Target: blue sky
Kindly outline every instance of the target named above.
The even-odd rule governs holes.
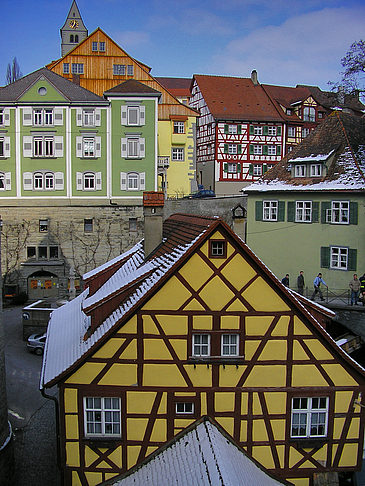
[[[318,85],[323,89],[328,89],[328,80],[338,81],[341,68],[340,61],[353,41],[365,38],[365,2],[360,0],[175,0],[76,0],[89,34],[99,26],[132,56],[152,67],[152,75],[190,77],[194,74],[211,74],[249,77],[252,69],[257,69],[260,83],[294,86],[298,84]],[[0,85],[4,85],[7,63],[16,55],[23,74],[27,74],[60,57],[60,37],[59,30],[66,19],[72,0],[2,0],[0,43]]]

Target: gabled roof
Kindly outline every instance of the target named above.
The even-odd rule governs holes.
[[[172,94],[176,97],[191,97],[190,87],[191,83],[191,78],[183,78],[161,77],[155,77],[156,80]]]
[[[308,98],[311,94],[310,90],[306,86],[296,87],[278,86],[272,85],[262,84],[262,86],[269,95],[271,97],[278,102],[283,106],[287,108],[292,108],[294,104],[298,102],[302,102]]]
[[[298,190],[306,191],[333,190],[348,190],[365,191],[365,119],[345,113],[336,111],[324,119],[318,127],[277,164],[258,181],[244,188],[245,192],[262,191],[275,191]],[[329,166],[328,173],[322,178],[315,177],[311,178],[293,178],[290,169],[292,164],[299,163],[317,163],[325,163]]]
[[[337,347],[318,321],[307,308],[303,300],[296,298],[295,294],[286,289],[270,271],[228,226],[218,218],[208,218],[180,214],[172,216],[165,221],[164,241],[145,263],[142,243],[138,244],[120,269],[116,272],[93,293],[93,300],[88,288],[75,299],[52,312],[47,332],[47,338],[41,375],[41,387],[51,387],[74,371],[117,330],[132,317],[157,290],[161,288],[174,272],[184,264],[196,250],[217,230],[234,241],[249,263],[261,273],[291,307],[295,308],[331,346],[356,368],[356,366],[344,352]],[[103,304],[106,299],[115,295],[120,298],[113,311],[109,311],[106,318],[90,332],[90,319],[84,311],[85,306],[90,307]],[[95,278],[107,269],[107,265],[103,265],[95,274]],[[322,310],[318,305],[316,310],[319,314]],[[136,284],[131,287],[130,282]]]
[[[157,450],[141,463],[135,466],[126,473],[107,481],[102,485],[127,486],[143,485],[154,486],[185,486],[189,485],[210,486],[250,486],[254,484],[262,486],[276,486],[293,484],[283,480],[276,479],[234,442],[220,426],[207,417],[204,417],[185,429],[172,440]]]
[[[27,75],[8,85],[0,89],[0,102],[18,102],[25,92],[30,88],[38,81],[44,79],[48,81],[52,86],[70,102],[83,102],[102,103],[106,104],[105,100],[97,95],[86,89],[81,87],[44,67]]]
[[[194,75],[193,80],[195,79],[212,116],[217,119],[222,120],[273,121],[282,122],[287,118],[281,109],[280,110],[276,107],[260,84],[254,84],[250,78],[202,75]]]
[[[143,83],[133,79],[130,79],[104,92],[104,96],[116,96],[120,94],[125,96],[128,95],[134,95],[155,96],[161,96],[160,92],[148,86]]]
[[[315,86],[297,85],[297,89],[307,89],[315,100],[319,104],[328,109],[332,110],[338,108],[344,109],[348,108],[358,113],[356,114],[364,113],[365,105],[361,103],[357,96],[339,91],[337,92],[329,91],[322,91],[319,87]]]

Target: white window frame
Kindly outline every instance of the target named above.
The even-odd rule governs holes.
[[[70,67],[69,63],[63,63],[63,74],[69,74],[70,72]]]
[[[238,153],[238,145],[236,144],[228,144],[228,154],[233,155],[237,155]]]
[[[253,175],[256,176],[261,176],[262,174],[262,168],[263,170],[262,164],[253,164]]]
[[[127,122],[128,126],[139,126],[140,124],[139,120],[140,116],[140,110],[139,106],[128,106],[127,109]]]
[[[2,137],[0,137],[0,157],[5,157],[5,139]]]
[[[229,124],[228,127],[228,133],[231,134],[237,134],[238,132],[238,130],[237,125],[233,124]]]
[[[71,68],[72,75],[73,74],[84,74],[84,64],[82,63],[72,63]]]
[[[296,201],[295,216],[295,221],[298,222],[312,222],[312,201]]]
[[[53,137],[45,136],[34,136],[33,139],[33,157],[42,158],[46,158],[55,157],[55,141]]]
[[[349,249],[348,247],[330,246],[330,267],[331,269],[342,270],[348,270]]]
[[[96,156],[96,144],[95,137],[83,137],[82,140],[82,156],[86,158],[95,158]]]
[[[134,74],[134,65],[127,65],[127,76],[133,76]]]
[[[322,164],[311,164],[310,167],[310,176],[313,177],[320,177],[322,174]]]
[[[302,138],[306,138],[308,136],[310,132],[310,128],[304,127],[302,129]]]
[[[41,172],[37,171],[33,173],[33,186],[34,190],[55,190],[55,174],[52,172]]]
[[[315,122],[315,109],[314,107],[306,106],[303,109],[303,121],[314,122]]]
[[[277,221],[278,219],[278,201],[276,200],[264,200],[263,203],[263,220],[266,221]]]
[[[261,126],[254,126],[254,135],[262,135],[263,133],[263,127]]]
[[[98,50],[98,43],[97,41],[93,41],[92,44],[92,50],[93,52],[97,52]]]
[[[34,108],[36,109],[33,109],[33,125],[36,126],[53,126],[54,124],[54,114],[53,109],[38,108]]]
[[[0,107],[0,126],[2,126],[6,123],[4,123],[5,119],[4,113],[4,109],[1,109]]]
[[[174,134],[181,134],[185,133],[185,122],[183,121],[174,121],[174,127],[173,125]]]
[[[119,75],[124,76],[126,73],[126,68],[125,64],[113,64],[113,75]]]
[[[93,109],[84,109],[82,112],[82,126],[95,126],[95,110]]]
[[[82,174],[82,187],[84,191],[95,191],[96,189],[96,174],[93,172],[86,172]]]
[[[237,163],[232,163],[228,162],[227,165],[227,173],[237,173]]]
[[[177,415],[184,414],[188,414],[190,415],[194,414],[194,402],[176,402],[175,405],[175,412]],[[179,409],[180,407],[180,411]]]
[[[261,145],[253,145],[253,155],[262,155],[263,151],[263,146]]]
[[[275,126],[268,126],[268,136],[276,136],[277,134],[277,127]]]
[[[304,164],[296,164],[294,167],[294,176],[297,177],[306,177],[306,165]]]
[[[349,224],[350,220],[350,202],[348,201],[332,201],[331,204],[331,220],[330,222],[334,224]]]
[[[138,158],[139,156],[139,138],[137,137],[128,137],[127,140],[127,157],[130,158]]]
[[[85,437],[121,437],[121,401],[120,397],[84,397],[83,403],[84,413],[84,431]],[[108,424],[112,428],[111,432],[107,431]],[[95,431],[95,425],[99,426],[97,431]]]
[[[192,354],[193,356],[202,357],[206,357],[210,356],[210,345],[211,337],[209,333],[194,333],[192,336]]]
[[[268,155],[271,156],[276,156],[276,152],[277,150],[276,145],[268,145]]]
[[[185,159],[185,152],[184,147],[172,147],[171,152],[171,160],[174,161],[184,161]]]
[[[296,136],[296,127],[290,126],[288,128],[288,137],[295,138]]]
[[[138,191],[139,189],[139,174],[135,172],[131,172],[127,174],[127,190],[131,191],[132,190]]]
[[[221,337],[221,355],[222,357],[233,356],[239,356],[239,334],[237,333],[224,333]],[[229,342],[224,342],[227,341]]]
[[[325,437],[327,436],[328,422],[328,417],[329,397],[292,397],[291,414],[291,426],[290,433],[292,438],[310,438]],[[323,427],[323,433],[319,433],[318,427]],[[317,429],[317,433],[313,433],[313,428]]]
[[[106,48],[106,43],[104,41],[100,41],[102,42],[99,42],[99,51],[101,52],[105,52]]]

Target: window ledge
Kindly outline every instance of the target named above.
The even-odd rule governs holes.
[[[214,363],[225,365],[226,364],[243,364],[244,358],[244,356],[190,356],[188,359],[188,363],[200,364],[201,363],[207,364]]]
[[[319,449],[323,447],[328,441],[327,437],[313,438],[294,438],[293,436],[290,440],[291,443],[295,444],[297,448],[314,448]]]
[[[100,448],[105,448],[116,447],[121,440],[121,436],[118,436],[114,437],[85,437],[83,438],[83,442],[89,444],[87,445],[94,446]]]

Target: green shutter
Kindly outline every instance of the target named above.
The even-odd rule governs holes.
[[[227,134],[229,133],[229,127],[226,123],[224,126],[224,133]]]
[[[356,202],[350,202],[350,216],[349,220],[350,224],[358,225],[358,203]]]
[[[263,155],[268,155],[268,147],[267,145],[263,145]]]
[[[228,144],[224,144],[224,153],[227,154],[228,154]]]
[[[285,219],[285,201],[279,201],[278,204],[278,221],[284,221]]]
[[[330,248],[328,247],[321,247],[320,250],[320,260],[321,258],[320,264],[321,268],[329,268],[330,264]]]
[[[255,213],[256,221],[262,221],[263,219],[263,202],[261,201],[256,201],[255,204]]]
[[[357,250],[355,249],[349,249],[348,254],[348,270],[351,271],[356,271],[357,269]]]
[[[326,224],[326,216],[327,210],[331,208],[331,203],[329,202],[322,202],[321,207],[321,222],[322,224]]]
[[[287,221],[290,222],[294,222],[295,220],[295,202],[291,201],[289,202],[288,203],[288,208]]]
[[[268,135],[268,126],[264,126],[263,129],[263,135]]]
[[[249,152],[251,156],[252,155],[254,154],[254,145],[251,144],[249,148]]]
[[[276,150],[276,154],[280,156],[281,154],[281,146],[279,145],[277,145]]]
[[[242,133],[241,127],[241,125],[240,123],[237,127],[237,131],[239,135],[240,134]]]
[[[267,168],[267,164],[263,164],[263,174],[265,174],[266,173],[268,169]]]
[[[253,164],[250,164],[249,167],[249,172],[248,170],[249,174],[249,175],[253,175]]]
[[[241,173],[241,165],[239,162],[237,165],[237,173]]]
[[[223,172],[228,172],[228,163],[224,163],[223,166]]]
[[[312,222],[316,223],[319,222],[319,202],[312,202]]]
[[[277,136],[281,136],[282,130],[282,129],[279,125],[277,128]]]
[[[240,143],[237,148],[237,150],[238,154],[242,154],[242,146]]]
[[[252,124],[250,127],[249,133],[250,131],[250,135],[254,135],[254,127]]]

